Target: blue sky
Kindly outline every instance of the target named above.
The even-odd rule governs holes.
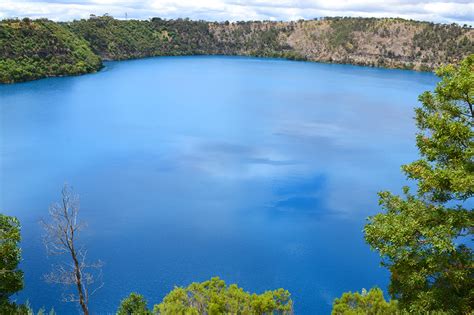
[[[474,25],[474,0],[445,0],[425,1],[395,0],[232,0],[0,0],[0,18],[15,17],[45,17],[55,20],[69,20],[87,17],[91,14],[101,15],[107,13],[118,18],[126,17],[144,19],[156,16],[167,18],[188,17],[192,19],[200,19],[221,21],[226,20],[292,20],[304,18],[308,19],[325,16],[400,17],[437,22],[466,24]]]

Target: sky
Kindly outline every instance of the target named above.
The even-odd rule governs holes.
[[[392,0],[0,0],[0,18],[23,17],[27,16],[34,18],[44,17],[64,21],[89,17],[90,14],[101,15],[107,13],[117,18],[125,18],[146,19],[151,17],[200,19],[212,21],[265,20],[284,20],[311,19],[326,16],[398,17],[435,22],[466,24],[474,26],[474,0],[436,0],[432,1]]]

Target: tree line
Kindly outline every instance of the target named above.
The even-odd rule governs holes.
[[[452,24],[438,24],[391,18],[346,18],[340,17],[284,22],[258,21],[234,22],[216,22],[153,18],[148,20],[119,20],[107,15],[66,22],[55,22],[44,19],[8,19],[0,21],[0,83],[12,83],[54,76],[76,75],[98,71],[104,60],[119,60],[157,56],[204,55],[237,55],[284,58],[288,59],[351,64],[430,71],[444,64],[455,63],[474,52],[474,31],[471,27]]]

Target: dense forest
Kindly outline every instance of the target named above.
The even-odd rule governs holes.
[[[24,20],[4,20],[0,22],[0,82],[9,83],[31,80],[50,76],[73,75],[88,73],[99,70],[102,65],[101,59],[91,51],[89,44],[82,38],[74,34],[68,29],[59,24],[44,19],[38,20],[22,19]]]
[[[290,59],[351,64],[430,71],[444,64],[455,63],[474,52],[474,30],[469,26],[449,25],[390,18],[327,18],[286,22],[255,21],[241,22],[222,22],[192,21],[188,19],[167,20],[158,18],[147,20],[118,20],[106,15],[69,22],[54,22],[46,20],[14,19],[0,21],[0,82],[7,83],[31,80],[44,77],[79,74],[97,71],[101,66],[101,60],[115,60],[168,55],[237,55],[277,57]]]

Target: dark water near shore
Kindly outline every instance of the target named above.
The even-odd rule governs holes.
[[[54,307],[60,314],[77,312],[76,306],[60,303],[61,289],[44,283],[40,276],[49,271],[51,260],[47,258],[41,243],[38,219],[47,216],[48,205],[57,200],[64,182],[70,183],[81,196],[81,215],[89,224],[82,238],[89,250],[89,257],[104,260],[104,288],[91,299],[92,313],[114,312],[122,298],[132,291],[142,292],[151,304],[157,303],[175,286],[219,276],[229,283],[236,282],[246,290],[258,292],[283,286],[292,292],[296,314],[328,314],[333,300],[343,292],[380,285],[385,290],[389,274],[379,266],[379,257],[364,243],[362,231],[366,217],[378,211],[376,191],[383,189],[398,191],[405,182],[399,166],[415,159],[413,109],[421,92],[435,87],[436,77],[429,73],[265,59],[230,57],[167,57],[108,63],[104,72],[78,77],[57,78],[0,87],[0,211],[20,217],[23,227],[23,269],[25,273],[25,288],[17,298],[21,301],[28,299],[34,307]]]

